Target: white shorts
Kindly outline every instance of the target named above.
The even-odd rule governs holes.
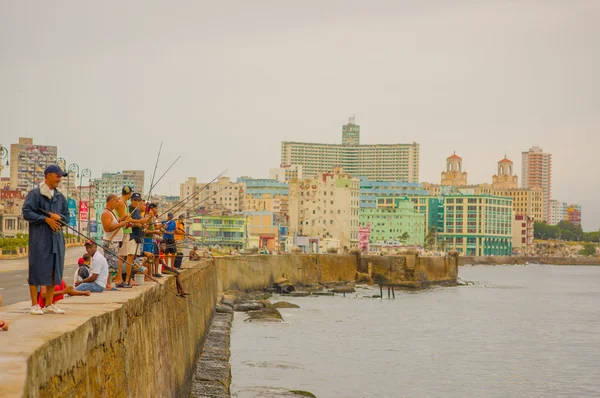
[[[125,234],[127,235],[123,235],[123,242],[118,254],[121,256],[135,255],[138,244],[132,239],[130,239],[130,234]],[[141,243],[140,246],[142,246]]]

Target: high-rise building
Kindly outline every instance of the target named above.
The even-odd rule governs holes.
[[[360,126],[355,124],[354,118],[350,118],[349,124],[342,126],[342,144],[326,144],[282,141],[281,146],[281,164],[287,166],[302,166],[303,177],[312,177],[329,171],[337,167],[342,167],[346,173],[356,177],[365,177],[377,181],[396,181],[419,182],[419,144],[415,142],[411,144],[380,144],[360,145]]]
[[[543,189],[543,220],[548,222],[550,217],[549,206],[551,197],[552,177],[552,154],[543,152],[542,148],[535,146],[528,151],[522,153],[522,187],[527,188],[538,187]]]
[[[549,205],[549,214],[548,225],[557,225],[561,221],[567,220],[567,210],[569,206],[566,202],[562,202],[557,200],[550,200]]]
[[[438,233],[438,241],[444,242],[445,249],[455,249],[460,253],[479,256],[496,255],[512,255],[512,233],[513,207],[511,198],[483,195],[449,195],[444,197],[443,209],[444,213],[443,230]]]
[[[56,163],[57,153],[57,147],[45,145],[33,145],[33,138],[26,138],[20,137],[18,144],[11,144],[10,157],[10,188],[13,190],[18,190],[26,193],[44,181],[44,170],[48,165]]]
[[[95,179],[96,193],[97,193],[96,200],[102,201],[110,194],[121,195],[123,186],[127,185],[131,186],[134,192],[138,192],[144,194],[144,170],[127,170],[127,171],[111,173],[112,172],[106,172],[102,173],[102,177],[99,179]]]
[[[290,194],[289,201],[289,224],[290,232],[300,235],[335,240],[339,242],[340,247],[358,248],[359,213],[360,199],[360,181],[345,172],[340,168],[334,168],[333,172],[325,173],[317,177],[291,181],[289,189]]]

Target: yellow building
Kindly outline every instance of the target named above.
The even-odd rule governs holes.
[[[323,239],[334,239],[339,241],[342,247],[358,248],[359,211],[360,201],[360,180],[343,172],[342,168],[334,168],[333,172],[321,174],[317,177],[290,181],[289,216],[289,222],[290,232],[305,236],[317,237]]]

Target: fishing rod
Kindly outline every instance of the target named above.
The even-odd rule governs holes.
[[[169,167],[153,185],[150,186],[149,196],[153,188],[158,184],[167,173],[175,164],[181,157],[180,155]]]
[[[207,184],[201,187],[184,199],[181,200],[174,205],[170,208],[162,213],[163,214],[158,215],[158,218],[160,218],[166,214],[173,211],[173,209],[184,206],[187,203],[201,192],[206,189],[216,180],[221,177],[221,176],[227,172],[227,170],[225,170],[222,172],[216,177]]]
[[[163,143],[161,140],[157,157],[155,164],[154,170],[150,185],[150,189],[148,195],[148,201],[150,200],[152,189],[154,186],[154,179],[155,177],[158,164],[162,148]]]

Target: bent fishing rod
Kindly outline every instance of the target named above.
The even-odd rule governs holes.
[[[218,175],[215,178],[205,185],[201,187],[184,199],[181,200],[174,205],[170,208],[162,213],[163,214],[158,215],[158,218],[160,218],[166,214],[173,211],[173,209],[185,206],[185,204],[186,204],[201,192],[209,187],[212,183],[225,174],[228,170],[226,169]]]

